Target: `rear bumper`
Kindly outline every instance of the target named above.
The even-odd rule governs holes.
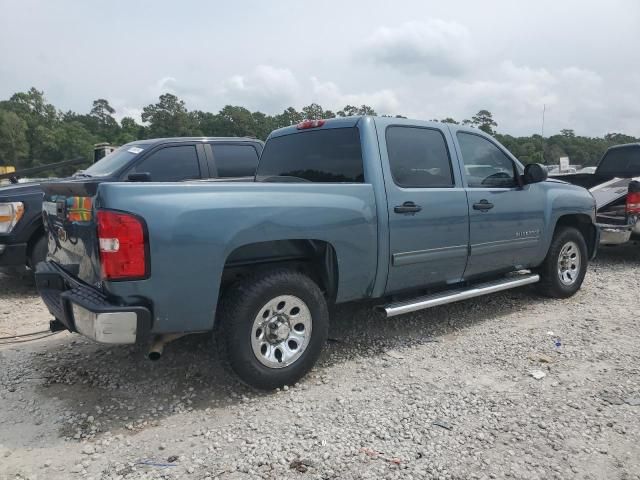
[[[27,244],[25,243],[10,244],[0,243],[0,267],[24,266],[27,262]]]
[[[35,275],[36,285],[43,301],[53,316],[66,326],[69,331],[79,333],[100,343],[119,344],[131,344],[143,337],[150,331],[151,323],[151,315],[149,309],[143,306],[119,305],[111,301],[100,291],[78,281],[55,264],[51,262],[43,262],[38,265]]]
[[[600,245],[618,245],[626,243],[630,240],[633,230],[634,225],[618,225],[598,224],[598,228],[600,232]]]

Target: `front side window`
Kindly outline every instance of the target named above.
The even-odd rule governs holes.
[[[444,137],[439,130],[414,127],[392,126],[387,128],[386,135],[387,149],[392,175],[396,184],[402,187],[452,187],[454,183],[449,155]]]
[[[163,182],[178,181],[201,178],[201,174],[195,145],[182,145],[176,146],[166,147],[152,154],[137,165],[134,168],[130,173],[149,173],[153,182]]]
[[[461,150],[465,173],[468,186],[478,188],[511,188],[517,186],[513,161],[502,152],[495,144],[480,136],[468,133],[458,132],[457,137]]]
[[[234,177],[246,177],[255,175],[256,168],[258,161],[258,155],[255,148],[251,145],[233,144],[213,144],[212,147],[218,176],[223,178]]]
[[[280,182],[356,183],[364,183],[364,176],[362,154],[358,128],[353,127],[306,131],[272,138],[267,141],[258,166],[256,177],[257,181]]]

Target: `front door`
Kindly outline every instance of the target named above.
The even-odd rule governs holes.
[[[395,125],[391,122],[380,136],[380,141],[388,203],[390,239],[390,267],[386,289],[387,293],[457,282],[461,280],[466,265],[468,253],[468,211],[466,195],[458,168],[453,168],[451,155],[454,151],[449,131],[427,126],[423,127]],[[379,133],[385,125],[381,123],[378,127]]]
[[[526,268],[538,253],[544,221],[544,192],[539,184],[521,186],[518,167],[512,159],[503,152],[499,146],[489,139],[478,134],[458,130],[456,134],[456,138],[463,163],[463,170],[467,187],[470,221],[470,255],[465,274],[465,279],[484,274]]]

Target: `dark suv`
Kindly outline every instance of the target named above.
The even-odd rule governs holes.
[[[216,179],[228,181],[252,179],[264,144],[259,140],[248,138],[199,137],[195,138],[166,138],[135,141],[121,147],[84,170],[77,172],[70,180],[78,179],[87,184],[87,179],[95,180],[95,184],[117,181],[136,181],[171,182],[196,179]],[[4,269],[27,266],[32,268],[46,257],[47,243],[41,216],[43,192],[40,183],[32,182],[0,187],[0,268]]]

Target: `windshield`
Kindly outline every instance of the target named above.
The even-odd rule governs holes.
[[[143,151],[146,145],[141,144],[130,144],[121,147],[106,156],[85,170],[79,172],[79,175],[96,176],[98,177],[111,175],[128,163],[135,157]]]
[[[601,161],[597,169],[597,174],[602,175],[627,178],[640,176],[640,147],[636,146],[630,147],[616,148],[608,151]]]

